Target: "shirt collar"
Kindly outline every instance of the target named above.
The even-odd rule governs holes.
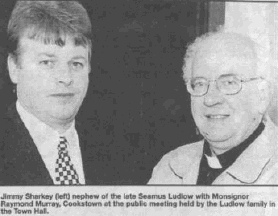
[[[246,139],[238,145],[235,147],[221,154],[214,157],[210,156],[212,155],[209,145],[209,144],[205,139],[204,146],[204,155],[207,157],[209,166],[212,168],[218,168],[216,169],[222,168],[226,169],[228,167],[234,163],[234,162],[245,149],[252,143],[253,143],[256,138],[261,134],[265,127],[264,123],[262,122],[261,122],[254,132]],[[216,162],[218,161],[219,163]]]
[[[20,103],[18,100],[16,103],[16,107],[19,114],[25,126],[28,130],[35,144],[40,151],[40,154],[46,155],[50,154],[54,151],[56,151],[60,136],[64,136],[68,139],[68,143],[75,143],[73,142],[69,141],[73,139],[76,132],[75,127],[75,122],[72,123],[70,127],[65,133],[61,134],[43,122],[41,121],[32,114],[25,109],[24,108]]]

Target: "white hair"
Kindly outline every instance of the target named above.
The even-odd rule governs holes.
[[[195,39],[195,41],[188,46],[184,57],[184,63],[182,68],[183,72],[183,79],[186,81],[191,78],[192,74],[193,63],[196,57],[196,54],[201,51],[205,52],[208,50],[202,50],[202,47],[209,42],[213,42],[216,44],[223,40],[236,41],[240,40],[245,43],[237,43],[237,45],[242,47],[242,44],[246,45],[246,55],[242,53],[247,59],[253,58],[256,63],[257,69],[256,74],[261,77],[271,82],[275,79],[275,68],[273,62],[270,58],[269,54],[265,48],[261,46],[253,40],[248,36],[233,32],[225,32],[223,27],[216,32],[210,32],[203,35]],[[236,47],[231,47],[232,51],[238,48]],[[250,51],[252,52],[252,56],[250,55]]]

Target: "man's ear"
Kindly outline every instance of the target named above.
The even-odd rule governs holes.
[[[15,57],[10,54],[9,55],[7,61],[7,65],[9,73],[10,78],[13,83],[16,84],[18,83],[19,69],[19,67],[16,61]]]
[[[260,113],[263,114],[265,113],[270,103],[272,95],[273,90],[270,82],[266,80],[261,80],[258,85],[259,95],[259,104],[257,105]]]

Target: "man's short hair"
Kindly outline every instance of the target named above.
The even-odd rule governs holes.
[[[83,6],[76,1],[17,1],[11,15],[8,25],[8,52],[17,60],[18,56],[20,53],[19,40],[26,31],[28,29],[27,35],[30,39],[39,40],[46,44],[55,44],[59,46],[65,45],[65,37],[69,36],[73,38],[75,45],[89,46],[89,58],[91,55],[91,49],[92,45],[91,40],[92,36],[91,27],[91,23],[87,12]]]

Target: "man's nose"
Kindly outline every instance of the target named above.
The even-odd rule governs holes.
[[[221,93],[216,84],[216,82],[211,82],[208,88],[207,94],[205,95],[204,96],[204,105],[209,107],[214,106],[218,104],[222,104],[224,100],[223,94]]]
[[[57,74],[57,78],[58,82],[63,84],[67,86],[71,85],[73,81],[72,73],[69,67],[67,66],[62,66],[58,68]]]

